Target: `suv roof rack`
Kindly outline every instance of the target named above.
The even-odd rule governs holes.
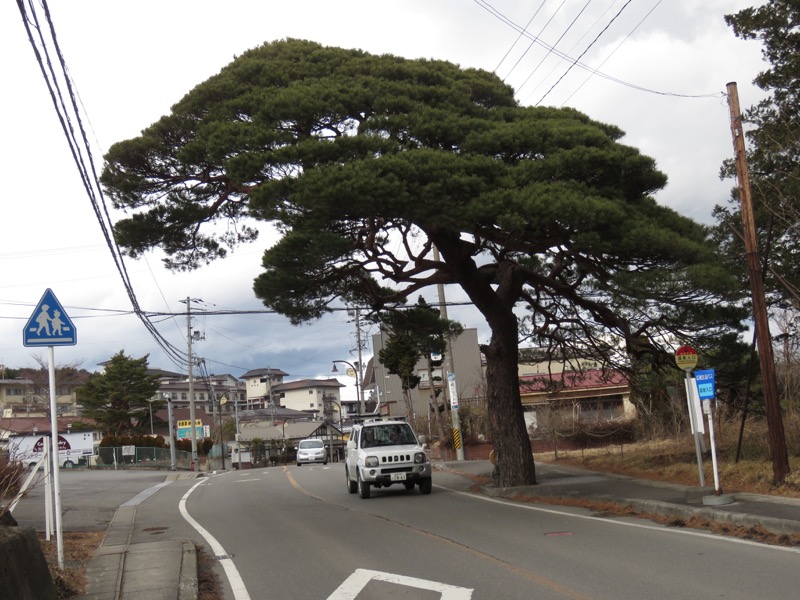
[[[385,416],[363,415],[358,415],[353,418],[354,424],[360,424],[377,422],[392,421],[399,421],[406,422],[408,417],[404,416]]]

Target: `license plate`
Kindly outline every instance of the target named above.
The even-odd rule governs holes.
[[[404,473],[392,473],[391,476],[391,481],[405,481],[406,479],[406,474]]]

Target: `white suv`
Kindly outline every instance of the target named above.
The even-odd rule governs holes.
[[[390,486],[394,484],[403,484],[407,490],[412,490],[416,483],[422,494],[430,494],[432,489],[432,468],[423,444],[425,439],[418,440],[411,427],[403,418],[375,418],[355,424],[352,429],[350,439],[347,443],[347,454],[345,465],[346,485],[349,493],[358,493],[362,499],[370,498],[370,489]]]

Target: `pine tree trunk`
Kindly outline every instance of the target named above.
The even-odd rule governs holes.
[[[490,428],[495,455],[495,469],[493,475],[495,486],[508,487],[536,484],[535,468],[530,441],[525,422],[520,398],[518,368],[518,347],[516,322],[508,320],[502,331],[497,326],[493,326],[493,335],[491,341],[484,349],[487,361],[487,399]]]

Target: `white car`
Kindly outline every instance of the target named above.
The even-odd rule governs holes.
[[[379,488],[399,484],[411,491],[417,485],[422,494],[430,494],[432,489],[432,467],[424,446],[424,438],[418,439],[410,425],[405,420],[396,418],[377,418],[364,421],[353,426],[350,439],[347,443],[347,454],[345,464],[346,486],[349,493],[358,493],[363,500],[369,498],[371,488]]]
[[[308,463],[321,463],[325,466],[328,462],[327,453],[323,440],[314,438],[310,438],[300,441],[297,450],[296,462],[297,466]]]

